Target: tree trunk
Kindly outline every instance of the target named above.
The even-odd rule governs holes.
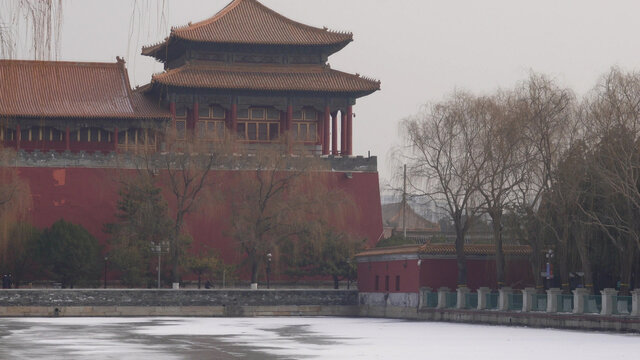
[[[333,274],[334,289],[339,289],[339,280],[338,276],[334,275]]]
[[[531,266],[536,289],[542,289],[543,287],[542,277],[539,275],[542,268],[542,263],[541,250],[538,243],[538,239],[537,237],[533,240],[528,241],[532,249],[532,253],[530,258],[530,262]]]
[[[180,279],[179,268],[179,241],[180,231],[183,219],[182,215],[178,214],[176,217],[176,222],[174,228],[173,241],[171,242],[172,270],[172,275],[173,283],[179,283]]]
[[[495,243],[496,251],[495,259],[496,263],[496,273],[497,287],[501,288],[505,286],[505,259],[503,250],[502,231],[501,219],[502,213],[498,210],[494,211],[490,211],[489,214],[492,220],[493,224],[493,234]]]
[[[201,287],[201,273],[198,273],[198,289],[202,288]]]
[[[640,289],[640,251],[636,253],[635,268],[635,273],[634,277],[635,279],[634,284],[634,288],[636,289]]]
[[[258,260],[254,258],[251,262],[251,283],[257,283],[258,281],[258,270],[259,264]]]
[[[564,217],[563,229],[561,239],[558,244],[557,264],[558,264],[561,281],[561,288],[564,293],[570,293],[569,274],[568,248],[569,232],[569,221],[567,217]]]
[[[455,224],[456,232],[456,240],[455,244],[456,254],[458,273],[458,279],[457,283],[459,287],[467,287],[467,281],[466,260],[464,250],[464,244],[465,240],[464,237],[464,232],[462,228],[461,220],[457,220]]]
[[[627,239],[626,249],[627,250],[620,254],[621,258],[620,275],[621,282],[619,291],[621,295],[630,295],[630,285],[632,273],[634,262],[636,255],[637,248],[633,240]]]
[[[579,255],[581,263],[582,272],[584,273],[584,284],[586,289],[593,295],[593,276],[591,268],[591,264],[587,247],[587,242],[585,236],[585,232],[582,228],[578,233],[580,235],[576,237],[577,248]]]

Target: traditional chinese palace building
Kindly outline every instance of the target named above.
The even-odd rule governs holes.
[[[103,241],[102,224],[113,220],[118,191],[116,182],[108,179],[117,166],[107,160],[122,155],[183,150],[183,145],[192,142],[211,144],[227,139],[246,144],[251,151],[260,151],[275,143],[288,142],[291,148],[331,160],[336,185],[351,193],[360,209],[353,222],[354,231],[374,242],[382,235],[382,227],[376,159],[353,156],[353,107],[358,99],[380,89],[381,82],[332,69],[327,59],[353,41],[352,34],[308,26],[288,19],[254,0],[234,0],[211,18],[172,29],[164,41],[141,49],[143,55],[152,57],[164,64],[164,72],[153,75],[148,85],[132,89],[124,61],[119,58],[113,63],[0,60],[0,139],[3,145],[17,150],[20,175],[29,181],[33,198],[32,221],[44,228],[60,218],[83,225]],[[213,219],[205,214],[198,214],[189,219],[188,231],[197,242],[212,242],[228,260],[234,252],[222,230],[226,215],[222,214]]]
[[[334,70],[327,63],[328,57],[352,42],[352,34],[335,32],[303,25],[286,18],[254,0],[236,0],[207,20],[172,29],[170,35],[161,43],[143,48],[142,53],[164,63],[165,71],[152,77],[148,85],[132,91],[123,60],[111,64],[26,61],[0,61],[3,95],[0,99],[0,115],[4,121],[1,136],[5,146],[31,151],[116,151],[165,150],[167,146],[189,140],[218,141],[230,136],[240,142],[257,145],[278,142],[287,136],[310,152],[325,155],[353,155],[353,106],[358,98],[380,89],[380,82]],[[173,130],[176,138],[164,136]]]

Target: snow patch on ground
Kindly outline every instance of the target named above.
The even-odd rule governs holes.
[[[266,358],[367,359],[440,358],[481,360],[546,359],[574,358],[582,360],[600,359],[637,359],[640,352],[640,335],[585,332],[541,329],[361,318],[338,318],[263,317],[259,318],[49,318],[5,319],[0,324],[0,358],[131,359],[172,359],[229,358],[262,359]]]

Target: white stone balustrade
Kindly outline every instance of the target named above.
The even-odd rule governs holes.
[[[573,303],[574,305],[573,309],[573,313],[580,314],[584,313],[585,311],[585,297],[589,294],[589,290],[585,288],[576,288],[576,289],[572,291],[574,295]]]
[[[418,306],[420,310],[421,309],[428,307],[427,301],[429,294],[433,292],[433,289],[430,287],[421,287],[420,290],[419,302]]]
[[[605,288],[605,289],[601,291],[602,297],[602,302],[601,315],[609,315],[613,314],[613,304],[614,306],[613,296],[617,296],[618,292],[617,290],[610,288]]]
[[[462,309],[466,308],[466,302],[467,298],[466,295],[470,293],[470,289],[468,287],[464,286],[465,287],[458,287],[457,290],[457,299],[456,308],[458,309]]]
[[[498,290],[499,291],[498,304],[498,310],[503,311],[508,311],[509,309],[509,298],[510,296],[513,292],[512,288],[508,287],[503,287]]]
[[[522,310],[524,312],[528,312],[532,311],[533,307],[533,295],[537,293],[537,289],[529,287],[522,290],[523,299]]]
[[[631,292],[632,298],[632,310],[630,315],[633,316],[640,316],[640,289],[637,289]]]
[[[577,288],[572,290],[573,296],[573,314],[584,314],[587,306],[587,298],[590,294],[588,289],[584,288]],[[614,304],[615,304],[614,297],[618,295],[618,290],[607,288],[601,291],[602,300],[601,315],[611,315],[615,313]],[[559,304],[558,301],[558,296],[562,294],[562,290],[557,288],[546,289],[547,297],[547,305],[546,312],[551,313],[557,313]],[[539,291],[534,288],[526,288],[521,290],[523,298],[522,301],[522,312],[531,312],[534,304],[534,296]],[[499,289],[498,306],[498,310],[505,311],[510,310],[510,295],[515,292],[509,287],[504,287]],[[456,289],[457,296],[456,309],[467,309],[467,295],[471,293],[470,289],[466,287],[460,287]],[[487,294],[491,294],[491,289],[487,287],[480,287],[477,291],[477,310],[483,310],[487,309]],[[447,287],[442,287],[437,290],[437,304],[436,308],[444,310],[447,306],[447,295],[451,290]],[[640,316],[640,289],[631,291],[632,305],[632,310],[628,316]],[[434,292],[432,288],[426,287],[420,288],[419,309],[427,308],[427,299],[430,294]]]
[[[562,292],[562,290],[558,288],[551,288],[546,291],[547,293],[547,307],[546,312],[553,313],[558,312],[558,297]]]
[[[446,297],[447,293],[451,290],[447,287],[442,287],[438,289],[438,302],[437,307],[438,309],[442,309],[446,308]]]
[[[487,287],[481,287],[477,290],[478,300],[478,304],[477,308],[478,310],[482,310],[486,309],[487,305],[486,295],[490,293],[491,293],[491,289]]]

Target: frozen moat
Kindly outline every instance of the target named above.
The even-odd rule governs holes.
[[[472,359],[476,360],[523,359],[637,359],[640,352],[640,335],[600,333],[539,329],[360,318],[279,318],[8,318],[0,319],[0,359],[272,359]]]

